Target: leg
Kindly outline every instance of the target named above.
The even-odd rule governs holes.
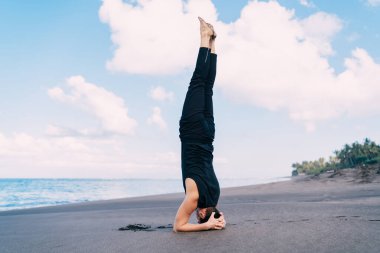
[[[209,74],[206,82],[205,89],[205,109],[204,113],[206,118],[212,118],[213,120],[213,100],[212,100],[214,81],[215,83],[216,71],[217,59],[217,55],[211,52],[210,57],[210,65]]]
[[[210,57],[209,48],[204,47],[200,47],[199,50],[195,69],[189,85],[185,100],[183,107],[181,119],[191,120],[192,118],[196,120],[200,119],[204,112],[205,108],[205,88],[209,71]]]
[[[216,74],[217,56],[215,48],[215,44],[217,35],[212,25],[208,23],[208,26],[212,29],[213,33],[213,34],[210,38],[209,43],[210,49],[211,47],[210,62],[210,67],[205,88],[205,117],[214,124],[213,123],[214,118],[213,117],[213,103],[212,98],[213,92],[213,88],[215,80]]]
[[[214,140],[215,134],[215,127],[213,109],[213,98],[212,100],[213,92],[213,88],[215,80],[216,75],[217,59],[217,55],[215,51],[215,42],[216,34],[214,31],[214,38],[213,36],[210,40],[211,55],[210,53],[210,66],[209,73],[206,84],[205,89],[205,110],[204,112],[206,124],[208,125],[209,133],[209,138],[213,140]]]
[[[184,140],[209,141],[209,128],[205,118],[205,103],[206,101],[205,97],[206,89],[205,87],[208,79],[210,67],[210,38],[213,32],[207,25],[204,20],[200,19],[201,23],[201,45],[199,49],[198,55],[194,72],[193,73],[183,106],[180,122],[180,137],[182,141]]]
[[[205,105],[205,86],[209,75],[210,55],[210,38],[213,34],[213,31],[208,25],[202,18],[198,17],[200,24],[201,43],[200,46],[196,63],[196,66],[192,76],[183,107],[182,113],[181,120],[188,119],[192,117],[196,120],[201,118]]]

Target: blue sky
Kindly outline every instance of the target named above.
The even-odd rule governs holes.
[[[124,29],[123,20],[111,19],[119,13],[112,7],[103,7],[111,18],[106,21],[100,12],[103,1],[18,1],[3,0],[0,4],[0,176],[7,177],[150,177],[176,178],[180,176],[180,144],[178,136],[178,122],[183,101],[195,58],[194,54],[199,38],[191,25],[184,31],[191,42],[184,47],[191,48],[191,52],[183,50],[168,38],[162,50],[178,51],[178,55],[183,56],[183,64],[175,58],[173,62],[158,55],[150,61],[144,55],[158,50],[158,44],[137,40],[132,27],[140,27],[149,36],[156,34],[158,24],[144,24],[139,21]],[[282,75],[281,69],[265,72],[267,68],[263,62],[262,85],[254,76],[245,78],[227,72],[236,65],[225,59],[234,59],[234,51],[229,51],[228,42],[239,48],[239,41],[245,34],[234,37],[230,31],[239,34],[239,27],[231,25],[241,18],[241,10],[251,2],[238,0],[230,1],[204,1],[206,7],[198,12],[215,23],[215,28],[220,31],[217,49],[220,65],[214,95],[216,130],[214,167],[218,176],[225,178],[270,177],[290,175],[292,162],[327,157],[344,144],[368,137],[379,143],[380,133],[379,109],[370,99],[363,99],[350,92],[351,100],[333,94],[339,101],[325,103],[332,111],[320,110],[318,103],[323,97],[314,96],[312,103],[293,103],[289,96],[297,92],[278,94],[272,90],[264,90],[262,94],[268,94],[268,99],[257,93],[276,82],[264,77]],[[306,33],[304,40],[314,47],[311,59],[326,60],[336,73],[337,85],[341,85],[339,74],[347,69],[343,62],[358,48],[363,49],[373,61],[368,69],[378,68],[380,61],[380,14],[380,4],[375,1],[314,1],[306,6],[295,0],[287,0],[271,5],[262,0],[247,12],[248,20],[260,21],[260,7],[264,11],[272,8],[280,13],[294,13],[291,19]],[[284,31],[274,23],[245,24],[254,35],[262,27],[268,30],[259,39],[270,38],[266,34],[278,34]],[[116,57],[118,48],[133,49],[134,56],[110,68],[106,64]],[[358,78],[352,89],[364,94],[380,95],[375,83],[360,90],[362,78]],[[318,13],[325,13],[314,20],[306,29],[302,21]],[[159,86],[171,97],[149,95]],[[77,86],[69,86],[67,79],[74,76],[81,76]],[[284,78],[300,84],[297,89],[302,90],[302,80],[288,74]],[[118,44],[111,36],[117,37],[117,32],[128,39]],[[331,51],[319,52],[318,47],[327,44],[331,46]],[[138,125],[125,128],[122,123],[134,121]],[[255,44],[242,40],[246,51]],[[271,60],[270,49],[267,55],[264,46],[262,56]],[[320,31],[314,32],[319,23],[327,26]],[[252,62],[252,72],[261,64]],[[282,41],[270,46],[282,48]],[[372,70],[373,81],[380,77]],[[123,121],[113,118],[123,114]],[[217,18],[212,11],[211,4],[217,12]],[[147,64],[139,67],[137,60]],[[272,20],[278,20],[274,10]],[[130,48],[143,42],[142,47]],[[153,117],[155,107],[159,113]],[[162,73],[155,71],[162,66]],[[109,100],[102,101],[103,94]],[[203,3],[198,3],[197,8],[201,8]],[[306,99],[311,95],[305,91]],[[138,15],[144,15],[145,8]],[[126,11],[121,17],[128,16]]]

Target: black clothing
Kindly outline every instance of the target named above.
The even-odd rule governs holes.
[[[214,148],[212,143],[215,135],[215,127],[213,113],[212,91],[216,74],[216,69],[217,55],[209,52],[211,50],[205,47],[200,47],[194,72],[190,82],[183,107],[180,123],[181,155],[181,161],[183,185],[186,193],[185,178],[192,178],[197,184],[199,195],[198,208],[213,207],[217,205],[220,194],[219,184],[213,168],[213,152]]]

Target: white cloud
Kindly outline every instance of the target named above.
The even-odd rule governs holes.
[[[65,130],[65,129],[59,127],[54,125],[49,124],[46,129],[46,133],[49,135],[56,136],[64,135],[66,131]]]
[[[159,86],[152,88],[149,93],[149,96],[153,99],[159,101],[172,101],[174,97],[174,93],[170,91],[166,91],[165,88],[161,87],[162,86]]]
[[[190,0],[186,2],[179,0],[162,1],[156,0],[142,1],[136,6],[117,0],[104,0],[99,12],[102,21],[109,24],[112,31],[112,40],[117,49],[112,60],[107,63],[109,68],[113,70],[142,74],[174,74],[186,69],[193,68],[199,44],[199,36],[197,16],[202,16],[213,24],[218,33],[218,75],[216,85],[230,99],[275,111],[286,111],[291,119],[302,122],[308,131],[313,131],[317,122],[347,115],[356,116],[369,113],[380,114],[380,100],[374,99],[380,96],[378,85],[380,77],[379,66],[364,49],[355,49],[345,61],[346,69],[341,73],[336,73],[335,69],[329,64],[328,57],[334,53],[331,42],[334,36],[342,28],[342,22],[336,15],[318,12],[304,19],[298,19],[293,11],[285,8],[275,1],[251,1],[242,9],[240,17],[234,22],[226,24],[217,19],[216,9],[210,0]]]
[[[70,90],[66,94],[60,87],[55,87],[48,90],[48,93],[50,97],[59,101],[77,106],[95,116],[101,123],[105,131],[118,134],[133,134],[137,125],[137,121],[128,115],[128,109],[125,105],[124,100],[113,93],[103,88],[88,82],[81,76],[74,76],[67,78],[66,82]],[[60,130],[52,128],[49,130],[51,134]]]
[[[315,7],[314,3],[312,1],[308,0],[299,0],[299,3],[304,6],[310,8],[311,8]]]
[[[126,141],[118,136],[113,138],[99,138],[63,137],[59,136],[51,137],[37,137],[24,133],[14,133],[8,136],[5,135],[0,132],[0,177],[75,177],[73,178],[84,177],[117,178],[138,177],[161,178],[165,177],[180,178],[180,157],[177,152],[169,151],[156,152],[138,149],[135,144],[132,149],[127,149]]]
[[[66,127],[58,126],[54,124],[49,124],[46,128],[45,133],[49,136],[61,136],[59,137],[68,136],[84,136],[93,137],[98,136],[98,137],[102,136],[106,136],[105,132],[95,128],[91,129],[92,128],[77,129]]]
[[[380,4],[380,0],[367,0],[367,3],[372,6],[379,6]]]
[[[212,21],[216,21],[216,11],[211,1],[195,0],[191,0],[187,3],[183,3],[179,0],[151,1],[140,1],[136,4],[125,3],[121,0],[105,0],[102,5],[99,11],[99,15],[102,21],[110,25],[112,32],[112,41],[117,47],[113,58],[107,62],[107,68],[111,70],[143,74],[167,74],[180,71],[189,66],[194,62],[194,55],[198,42],[199,26],[195,21],[198,15],[202,16],[208,20]]]
[[[151,124],[156,124],[159,128],[163,130],[167,128],[167,125],[165,121],[162,117],[161,113],[161,109],[158,107],[154,107],[153,110],[152,114],[147,120],[148,123]]]
[[[340,19],[337,16],[322,12],[318,12],[310,16],[300,22],[304,33],[305,39],[311,41],[312,45],[317,47],[321,56],[334,54],[330,43],[332,38],[335,34],[341,30],[342,26]]]

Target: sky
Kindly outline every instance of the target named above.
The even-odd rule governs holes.
[[[210,0],[167,0],[39,1],[1,0],[0,8],[0,178],[181,178],[179,120],[185,95],[194,66],[199,45],[199,23],[196,16],[201,16],[213,25],[217,33],[216,51],[218,55],[218,68],[214,91],[214,113],[216,128],[214,147],[214,168],[218,178],[271,178],[291,175],[291,163],[328,157],[345,144],[369,138],[380,143],[380,47],[380,0],[329,1],[325,0],[234,1]]]

